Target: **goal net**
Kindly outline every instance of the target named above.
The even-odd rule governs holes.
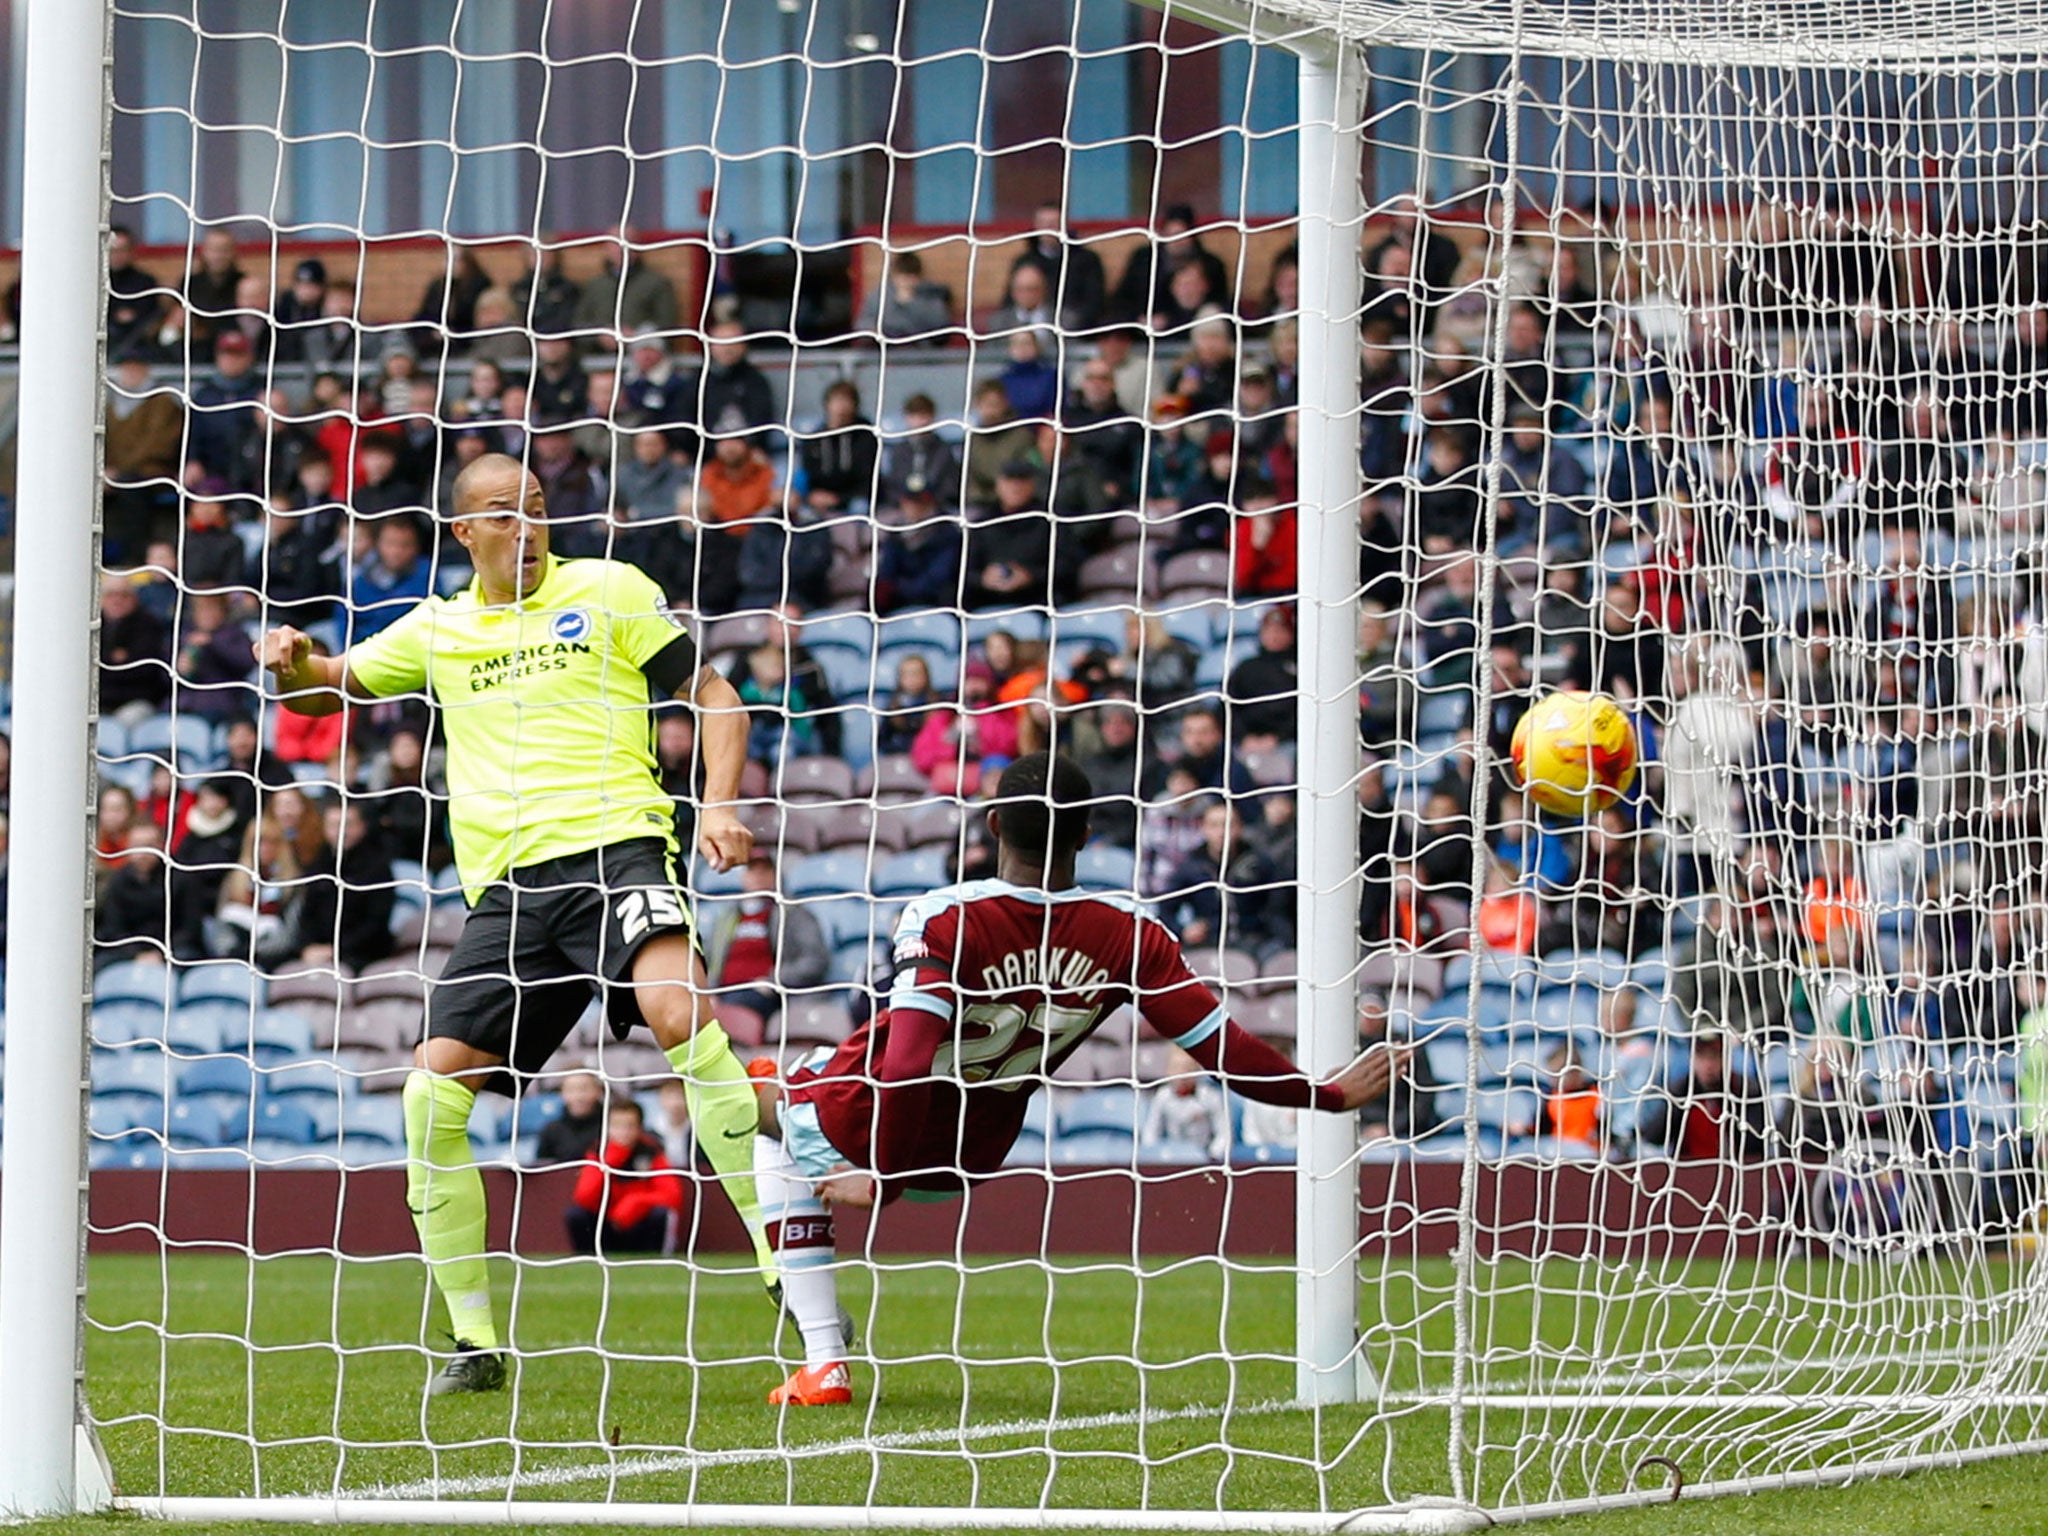
[[[1633,1501],[1836,1480],[2048,1445],[2048,1294],[2036,1248],[2048,1002],[2043,913],[2048,377],[2038,15],[1994,0],[1923,7],[1268,3],[478,5],[118,1],[113,7],[83,1403],[125,1505],[148,1513],[525,1519],[544,1500],[735,1523],[1080,1524],[1446,1530]],[[888,1009],[905,905],[998,868],[984,813],[1007,761],[1049,747],[1080,764],[1095,796],[1076,881],[1158,916],[1238,1025],[1326,1077],[1364,1047],[1394,1053],[1391,1086],[1355,1118],[1276,1110],[1120,1011],[1055,1063],[1006,1061],[1030,1104],[1002,1171],[952,1201],[839,1211],[835,1274],[855,1326],[850,1407],[768,1406],[805,1351],[772,1304],[668,1054],[593,1002],[556,1051],[490,1083],[471,1119],[506,1390],[429,1398],[452,1345],[408,1209],[407,1082],[429,1001],[471,916],[455,858],[489,802],[515,842],[558,816],[532,749],[568,709],[607,710],[597,749],[661,784],[717,1019],[740,1052],[794,1073]],[[265,632],[290,625],[333,656],[498,580],[455,518],[458,476],[491,453],[531,471],[554,555],[642,570],[738,702],[547,693],[551,659],[642,615],[582,606],[447,675],[309,718],[257,666]],[[1564,687],[1610,694],[1636,730],[1642,771],[1612,809],[1559,819],[1520,793],[1508,742],[1532,701]],[[615,976],[557,949],[512,964],[506,1004],[529,1031]],[[739,729],[750,860],[707,860],[707,772]],[[502,768],[537,776],[496,803],[449,722],[494,689],[509,722]],[[534,908],[590,882],[529,868],[506,887]],[[663,914],[618,908],[625,943]]]

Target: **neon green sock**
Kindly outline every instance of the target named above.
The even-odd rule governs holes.
[[[774,1275],[774,1255],[769,1247],[752,1176],[754,1139],[760,1120],[753,1085],[721,1025],[706,1022],[686,1041],[666,1051],[667,1059],[684,1082],[688,1108],[699,1145],[719,1175],[723,1190],[746,1226],[764,1275]]]
[[[460,1342],[482,1349],[495,1349],[499,1343],[493,1316],[486,1248],[487,1210],[484,1190],[466,1129],[476,1093],[454,1079],[415,1069],[408,1076],[402,1092],[408,1149],[407,1198],[431,1274],[447,1308],[451,1331]]]

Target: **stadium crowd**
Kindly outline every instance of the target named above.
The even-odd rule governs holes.
[[[1007,759],[1050,743],[1076,756],[1100,795],[1084,881],[1138,891],[1202,954],[1261,1028],[1292,1032],[1298,335],[1294,252],[1232,272],[1178,207],[1116,274],[1047,207],[1014,253],[1001,305],[968,315],[911,250],[896,252],[842,347],[819,359],[762,344],[714,289],[700,327],[625,229],[580,284],[547,248],[512,272],[458,247],[413,314],[367,325],[354,289],[311,256],[275,283],[226,228],[205,230],[180,288],[141,274],[120,231],[110,246],[98,954],[104,967],[238,957],[276,975],[417,973],[434,955],[448,859],[431,709],[393,702],[308,721],[265,704],[253,670],[253,627],[291,621],[338,649],[469,576],[437,515],[461,466],[488,450],[525,455],[546,491],[556,551],[633,559],[678,600],[749,706],[760,857],[730,882],[702,876],[712,968],[738,1039],[828,1038],[859,1016],[891,901],[992,867],[974,802]],[[1568,1155],[1726,1157],[1880,1137],[1949,1155],[1987,1146],[2048,1083],[2048,988],[2039,969],[2048,647],[2039,546],[2048,494],[2048,313],[2025,272],[2020,306],[1991,322],[1859,231],[1758,221],[1718,273],[1683,287],[1592,228],[1519,238],[1509,252],[1401,206],[1365,230],[1359,433],[1362,1032],[1402,1042],[1406,1067],[1374,1129],[1414,1143],[1470,1112],[1502,1149],[1535,1139]],[[1559,685],[1609,691],[1636,719],[1647,767],[1628,799],[1580,827],[1532,815],[1499,764],[1526,703]],[[1292,1127],[1253,1121],[1185,1077],[1132,1127],[1162,1145],[1286,1149]],[[911,397],[880,421],[861,389],[863,358],[971,349],[970,398]],[[687,831],[694,741],[686,716],[655,714],[660,756]],[[802,369],[834,373],[816,419],[791,410]],[[1467,1019],[1485,1039],[1488,1082],[1462,1088]]]

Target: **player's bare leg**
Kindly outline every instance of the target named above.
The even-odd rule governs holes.
[[[648,941],[635,956],[631,978],[641,1014],[684,1085],[697,1142],[718,1173],[722,1187],[747,1228],[765,1283],[774,1284],[774,1257],[768,1244],[753,1180],[753,1144],[759,1119],[754,1086],[712,1010],[708,979],[694,943],[684,934],[665,934]]]
[[[492,1307],[486,1245],[487,1213],[483,1184],[468,1137],[468,1122],[478,1089],[504,1066],[504,1059],[452,1038],[431,1038],[421,1043],[403,1089],[407,1147],[407,1198],[434,1283],[443,1298],[458,1354],[434,1377],[429,1390],[433,1395],[500,1390],[507,1379]]]

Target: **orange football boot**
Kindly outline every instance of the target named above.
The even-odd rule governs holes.
[[[849,1370],[842,1361],[798,1369],[783,1386],[770,1392],[767,1399],[770,1405],[803,1407],[849,1405],[853,1402]]]

